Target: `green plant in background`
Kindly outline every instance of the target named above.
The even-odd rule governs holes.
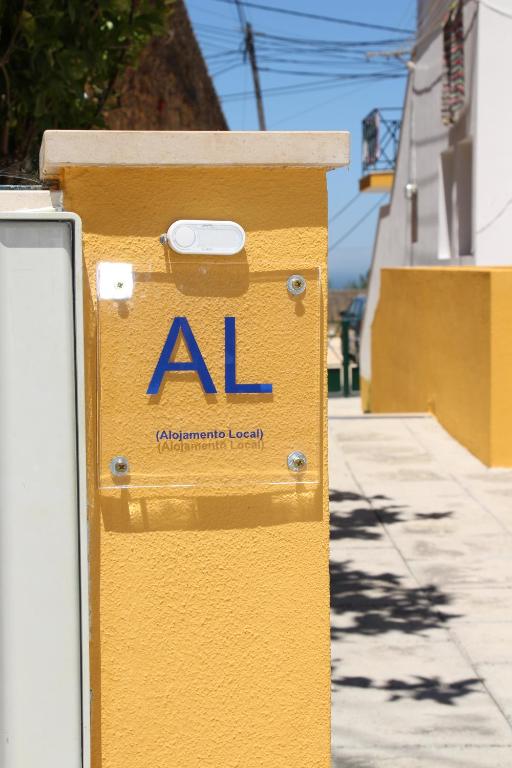
[[[103,114],[116,100],[116,85],[127,66],[135,63],[148,40],[165,32],[173,0],[0,0],[0,148],[2,172],[30,171],[35,168],[37,151],[43,130],[51,128],[84,129],[104,126]]]
[[[352,281],[346,285],[346,289],[364,290],[368,289],[370,272],[369,270],[364,274],[360,274],[358,279]]]

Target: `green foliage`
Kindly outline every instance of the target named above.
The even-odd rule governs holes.
[[[360,274],[359,278],[347,284],[345,288],[349,289],[364,290],[368,288],[369,283],[370,269],[364,274]]]
[[[0,0],[0,151],[3,167],[8,163],[27,169],[31,167],[43,131],[48,128],[81,129],[104,126],[103,114],[114,101],[119,76],[129,64],[135,63],[144,46],[151,38],[164,32],[173,0]]]

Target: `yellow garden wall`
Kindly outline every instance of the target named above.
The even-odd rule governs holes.
[[[512,306],[512,269],[494,269],[491,273],[491,361],[492,365],[490,402],[491,418],[491,466],[512,466]]]
[[[432,412],[451,434],[486,464],[493,466],[512,466],[512,357],[510,340],[512,336],[512,270],[496,268],[408,268],[410,269],[383,269],[380,299],[372,327],[372,377],[370,389],[366,383],[366,398],[369,408],[375,412]]]
[[[83,222],[86,295],[85,300],[87,369],[91,632],[92,768],[329,768],[330,691],[327,476],[324,459],[321,490],[307,494],[262,494],[248,476],[245,489],[220,496],[156,492],[149,501],[128,490],[113,498],[100,498],[97,488],[97,311],[95,273],[97,261],[129,261],[139,270],[149,263],[168,269],[158,235],[179,218],[234,219],[247,230],[246,255],[249,269],[307,268],[326,264],[326,171],[312,168],[69,168],[61,174],[66,209],[79,213]],[[326,421],[326,388],[324,379],[316,402],[303,403],[298,391],[296,409],[286,416],[301,419],[317,431]],[[261,352],[256,343],[247,364],[255,364]],[[287,349],[275,348],[271,356],[287,357]],[[325,318],[325,280],[322,276],[322,311]],[[323,325],[315,342],[326,346]],[[148,338],[139,338],[140,345],[150,345]]]

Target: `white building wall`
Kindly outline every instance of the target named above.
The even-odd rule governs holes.
[[[380,294],[380,277],[381,263],[384,253],[391,252],[390,241],[389,213],[390,207],[387,205],[380,208],[377,226],[377,230],[367,295],[367,302],[361,331],[360,352],[360,376],[368,381],[371,379],[371,324],[366,318],[373,318]]]
[[[510,90],[512,71],[512,0],[487,0],[479,3],[476,123],[475,190],[475,246],[476,260],[479,265],[512,265],[512,100]]]
[[[468,0],[464,7],[465,107],[459,114],[456,125],[447,126],[442,122],[443,22],[452,0],[418,0],[418,29],[416,45],[412,57],[403,115],[399,150],[394,182],[388,214],[380,217],[373,255],[367,306],[361,340],[361,377],[371,380],[371,327],[380,293],[380,269],[392,266],[457,265],[483,263],[479,257],[481,216],[478,206],[482,191],[482,178],[487,185],[502,164],[496,161],[488,173],[478,136],[482,134],[481,124],[492,120],[489,115],[501,108],[498,82],[486,99],[493,104],[485,107],[484,115],[476,95],[487,89],[492,67],[485,65],[485,87],[479,62],[496,37],[487,15],[490,11],[475,0]],[[503,45],[494,57],[493,68],[501,61],[501,67],[510,68],[507,45]],[[409,183],[417,186],[417,201],[405,199],[405,186]],[[485,13],[484,33],[488,37],[487,46],[477,39],[483,9]],[[496,152],[497,139],[493,137],[486,152]],[[498,0],[500,6],[507,5],[512,14],[512,0]],[[512,196],[512,187],[510,193],[500,196],[504,205]],[[512,39],[512,22],[508,22],[509,47]],[[512,218],[512,201],[506,215]]]

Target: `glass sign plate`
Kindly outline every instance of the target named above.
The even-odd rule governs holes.
[[[249,271],[247,263],[235,263],[227,259],[189,261],[184,262],[177,261],[166,271],[131,272],[131,265],[100,264],[98,275],[98,474],[100,488],[210,487],[314,484],[320,482],[322,426],[319,409],[323,384],[320,343],[322,317],[320,270],[305,270],[300,273],[306,282],[305,290],[295,296],[289,281],[293,271]]]

